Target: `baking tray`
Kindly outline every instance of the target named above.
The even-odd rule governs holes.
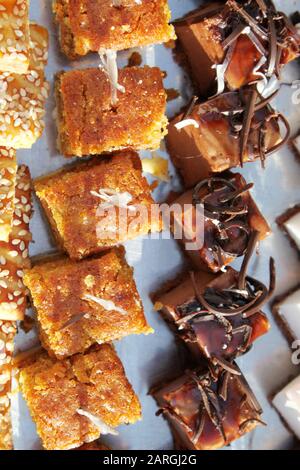
[[[165,323],[153,309],[149,296],[162,282],[173,277],[183,264],[183,259],[175,241],[168,239],[154,240],[146,237],[126,243],[128,263],[134,267],[137,285],[143,301],[148,321],[156,331],[153,335],[128,337],[115,344],[129,378],[141,400],[143,411],[143,420],[137,424],[119,427],[119,437],[103,439],[114,449],[142,449],[147,450],[172,449],[171,433],[165,419],[155,416],[157,409],[155,402],[147,393],[151,385],[165,378],[183,365],[180,349]],[[299,282],[300,263],[296,254],[285,237],[278,229],[275,222],[276,217],[292,205],[300,202],[300,166],[291,150],[287,146],[268,159],[265,171],[260,168],[259,162],[246,165],[242,172],[246,179],[255,183],[253,194],[274,232],[261,245],[260,254],[255,260],[249,273],[264,281],[268,282],[268,260],[271,255],[275,258],[278,272],[277,281],[277,295]],[[271,316],[270,309],[266,307],[272,326],[270,333],[256,342],[252,351],[237,360],[264,409],[263,418],[268,427],[258,427],[253,432],[232,444],[228,449],[284,449],[292,446],[292,438],[269,403],[270,396],[287,381],[300,372],[291,362],[291,350]],[[31,0],[31,18],[48,28],[50,36],[49,63],[47,69],[47,76],[51,84],[51,96],[47,105],[46,128],[42,138],[30,150],[18,152],[18,161],[29,165],[33,178],[54,170],[67,163],[65,159],[56,152],[56,132],[54,119],[53,78],[55,73],[63,69],[93,66],[99,63],[97,55],[91,55],[79,61],[69,63],[59,52],[56,27],[53,22],[50,0]],[[151,66],[155,65],[166,71],[165,88],[174,88],[180,92],[180,97],[168,103],[168,116],[174,115],[189,98],[191,90],[189,80],[183,70],[174,62],[171,50],[162,45],[144,48],[141,52],[145,63]],[[26,405],[20,394],[13,394],[12,411],[15,449],[41,449],[41,444]],[[34,214],[31,224],[34,242],[30,250],[31,256],[56,249],[36,201],[34,201]],[[296,83],[294,88],[282,86],[279,95],[273,102],[274,106],[288,117],[294,135],[299,129],[300,107],[291,100],[300,89]],[[173,18],[177,18],[201,4],[200,0],[169,0]],[[162,200],[171,190],[177,190],[180,184],[170,163],[171,183],[161,183],[155,192],[156,200]],[[37,344],[37,334],[33,331],[25,335],[21,330],[16,338],[16,353]],[[300,79],[299,63],[295,62],[285,68],[283,76],[284,83]],[[294,1],[275,1],[277,7],[288,14],[300,9],[300,0]],[[126,65],[130,52],[119,53],[119,66]],[[159,155],[168,158],[162,147]],[[146,152],[142,152],[140,157],[149,156]]]

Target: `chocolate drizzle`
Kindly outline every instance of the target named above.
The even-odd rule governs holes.
[[[242,188],[238,188],[232,181],[221,177],[212,177],[198,183],[194,189],[192,202],[195,206],[199,205],[203,208],[205,217],[214,222],[214,233],[212,250],[215,253],[220,267],[223,265],[223,255],[233,257],[242,256],[246,249],[250,233],[250,229],[247,220],[248,210],[246,193],[252,188],[253,184],[245,184]],[[236,232],[235,236],[232,240],[232,231]]]
[[[231,10],[237,14],[251,29],[252,33],[266,46],[266,52],[262,56],[266,55],[266,60],[261,64],[260,72],[269,78],[275,73],[279,78],[282,53],[282,48],[291,46],[292,44],[296,54],[299,54],[299,38],[296,30],[285,15],[281,12],[277,12],[272,2],[264,0],[249,0],[242,5],[234,0],[228,0],[227,4]]]
[[[227,418],[227,414],[233,411],[227,407],[236,407],[236,412],[235,416],[238,432],[242,434],[247,431],[248,426],[255,423],[264,424],[260,419],[262,411],[255,397],[247,384],[241,375],[232,374],[217,367],[215,367],[213,371],[189,370],[185,372],[185,379],[174,393],[172,400],[172,406],[168,402],[161,408],[157,414],[167,414],[172,419],[176,421],[188,434],[191,441],[195,447],[200,449],[203,443],[199,442],[202,437],[205,441],[205,434],[211,432],[209,422],[213,425],[214,429],[220,434],[224,444],[228,443],[227,431],[228,425]],[[189,389],[191,392],[189,405],[195,406],[195,415],[191,417],[184,414],[184,410],[179,407],[181,391],[185,396]],[[192,391],[196,388],[200,394],[197,397]],[[177,396],[179,400],[177,407]],[[229,427],[234,424],[230,422]]]
[[[258,92],[254,87],[250,87],[240,90],[240,98],[243,105],[233,108],[229,111],[224,111],[220,110],[220,113],[228,114],[233,132],[238,134],[240,141],[240,166],[243,167],[245,156],[248,148],[248,144],[251,131],[252,130],[258,129],[258,138],[257,149],[259,158],[260,158],[262,167],[264,168],[266,158],[286,144],[290,136],[291,131],[290,126],[286,118],[281,113],[271,112],[271,108],[268,108],[268,104],[277,94],[279,89],[273,92],[272,94],[265,98],[260,97]],[[278,123],[281,121],[285,128],[285,132],[284,136],[279,143],[270,148],[267,148],[265,139],[268,129],[267,124],[272,120]],[[259,118],[255,123],[255,113],[256,113],[264,108],[268,109],[268,114],[263,118]]]
[[[191,99],[186,111],[185,112],[182,118],[182,120],[185,120],[192,112],[198,100],[198,97],[194,95]]]
[[[252,122],[255,110],[255,106],[258,94],[257,89],[252,89],[250,92],[250,96],[248,101],[246,105],[245,111],[243,117],[243,122],[240,141],[240,164],[243,168],[243,162],[245,151],[246,149]]]
[[[217,366],[232,375],[240,375],[239,371],[233,363],[235,357],[246,352],[252,343],[253,325],[260,321],[259,317],[252,320],[252,316],[258,313],[263,305],[273,293],[275,286],[275,272],[273,259],[270,260],[270,284],[268,289],[263,283],[246,275],[247,267],[258,242],[258,233],[254,231],[251,235],[246,253],[239,273],[229,278],[228,288],[221,282],[222,288],[207,286],[203,293],[198,288],[194,272],[189,273],[195,294],[195,298],[190,300],[185,304],[176,307],[176,315],[174,319],[180,335],[185,341],[199,344],[200,348],[212,365]]]
[[[203,294],[201,294],[196,283],[194,273],[191,273],[191,278],[194,288],[196,296],[202,308],[206,309],[208,314],[219,315],[225,317],[229,317],[241,314],[243,318],[248,318],[258,312],[264,304],[272,295],[275,289],[275,266],[273,258],[270,258],[270,280],[268,288],[261,282],[245,274],[251,257],[258,241],[258,234],[255,230],[250,237],[247,251],[242,264],[241,270],[238,277],[237,286],[233,286],[231,290],[221,291],[216,289],[208,288]]]

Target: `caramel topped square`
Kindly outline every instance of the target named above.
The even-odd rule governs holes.
[[[153,392],[154,397],[160,407],[160,411],[167,419],[171,426],[177,449],[192,450],[214,450],[227,445],[254,429],[257,425],[262,424],[261,417],[262,411],[258,402],[241,372],[237,368],[235,374],[218,368],[200,369],[190,370],[174,381],[165,384]]]
[[[262,80],[263,76],[267,80],[274,75],[278,76],[285,65],[299,56],[300,36],[286,16],[277,11],[272,1],[268,0],[261,2],[254,0],[243,2],[232,0],[224,2],[211,2],[191,12],[175,23],[175,31],[185,55],[193,76],[196,87],[202,96],[212,95],[214,91],[223,92],[226,85],[231,90],[236,90],[252,82]]]
[[[224,174],[205,179],[199,183],[192,189],[185,192],[174,201],[174,209],[171,221],[171,230],[174,236],[183,246],[186,253],[197,268],[217,272],[245,253],[251,236],[254,232],[258,232],[258,239],[262,240],[268,236],[271,230],[267,222],[261,213],[250,193],[253,183],[247,184],[240,173],[233,174],[229,172]]]
[[[230,363],[240,355],[246,353],[253,342],[257,339],[268,332],[270,325],[265,314],[260,311],[261,305],[257,307],[249,317],[245,315],[247,308],[247,303],[252,296],[256,296],[251,291],[256,290],[251,283],[251,278],[247,278],[245,285],[245,292],[241,294],[238,289],[239,273],[229,266],[225,272],[214,274],[203,271],[198,271],[187,275],[179,282],[159,295],[156,300],[155,307],[162,315],[177,335],[183,340],[199,362],[205,358],[213,363],[231,367]],[[204,297],[205,307],[199,298],[199,294]],[[222,313],[224,308],[228,309],[223,317]],[[244,305],[244,310],[240,307]],[[220,313],[216,313],[218,309]]]
[[[42,440],[43,447],[48,450],[66,450],[75,448],[99,438],[100,434],[116,434],[114,428],[122,424],[134,423],[141,418],[141,409],[139,401],[126,377],[123,366],[114,349],[111,345],[95,346],[85,354],[79,354],[63,361],[57,361],[48,357],[45,352],[41,352],[22,364],[20,374],[21,389],[37,427],[37,431]]]
[[[129,239],[146,234],[150,231],[160,231],[161,225],[159,218],[151,218],[151,208],[154,204],[147,181],[142,175],[141,161],[136,153],[131,151],[124,151],[108,157],[95,158],[90,161],[67,167],[52,174],[44,176],[34,181],[36,193],[41,202],[59,244],[69,255],[73,259],[79,259],[95,253]],[[120,219],[124,216],[124,222]]]
[[[257,98],[256,105],[251,116],[246,110],[249,105],[252,93],[250,89],[239,92],[227,92],[204,102],[200,104],[196,104],[191,108],[189,113],[181,113],[170,121],[166,140],[167,148],[174,164],[181,174],[186,187],[190,187],[213,173],[217,173],[250,162],[260,159],[263,167],[267,157],[277,150],[285,143],[289,133],[288,125],[284,135],[279,126],[280,119],[286,119],[276,112],[261,99]],[[245,136],[246,118],[249,122],[249,133]]]
[[[174,28],[169,23],[171,15],[167,0],[55,0],[53,8],[60,32],[60,41],[63,52],[71,59],[85,55],[91,51],[97,52],[100,48],[104,49],[119,50],[166,42],[175,38]]]
[[[127,148],[135,150],[144,149],[154,150],[159,148],[160,142],[166,133],[167,118],[165,117],[166,97],[162,81],[162,72],[157,68],[146,67],[131,67],[120,70],[118,83],[122,90],[117,92],[117,103],[112,104],[112,86],[108,77],[104,70],[98,69],[92,69],[76,70],[58,74],[56,81],[56,90],[58,121],[59,147],[64,156],[79,156],[99,154]]]
[[[102,257],[85,260],[77,263],[65,258],[39,263],[31,269],[25,271],[24,280],[25,285],[29,288],[34,306],[37,312],[37,316],[41,341],[50,354],[60,359],[84,351],[95,343],[104,343],[119,339],[132,334],[148,334],[153,332],[152,328],[148,325],[144,316],[143,306],[135,285],[132,270],[126,262],[121,248],[104,253]]]

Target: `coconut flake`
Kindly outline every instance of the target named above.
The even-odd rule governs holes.
[[[112,0],[112,3],[114,7],[118,7],[123,6],[123,0]],[[136,4],[140,5],[142,4],[142,0],[134,0]]]
[[[117,91],[124,93],[126,88],[118,83],[118,75],[117,56],[117,52],[110,49],[106,49],[100,48],[98,52],[101,62],[100,67],[104,70],[108,77],[110,82],[111,88],[111,96],[112,104],[114,105],[118,102]]]
[[[116,190],[108,188],[100,188],[98,192],[92,190],[90,192],[92,195],[101,199],[105,202],[101,204],[101,209],[107,209],[115,206],[126,209],[130,211],[135,211],[136,207],[132,205],[129,205],[133,199],[132,195],[128,192],[117,192]]]
[[[199,124],[196,120],[191,118],[187,118],[175,124],[176,129],[180,130],[181,129],[191,125],[195,127],[195,128],[199,128]]]
[[[121,314],[126,315],[127,313],[123,308],[116,306],[114,302],[97,297],[89,294],[85,294],[83,298],[83,300],[89,300],[94,302],[98,304],[108,311],[116,311]]]
[[[90,420],[99,430],[101,434],[105,435],[109,434],[117,436],[119,433],[113,428],[105,423],[102,419],[87,411],[79,408],[75,411],[80,415],[83,416]]]
[[[232,58],[236,42],[236,41],[230,45],[228,49],[223,63],[221,64],[214,64],[211,68],[216,70],[217,91],[216,94],[211,97],[212,98],[217,96],[223,92],[225,88],[225,74]]]

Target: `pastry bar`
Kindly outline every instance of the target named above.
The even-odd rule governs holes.
[[[117,434],[115,429],[118,425],[133,423],[141,418],[141,409],[138,399],[126,377],[124,369],[112,345],[101,345],[93,348],[85,354],[79,354],[62,361],[57,361],[48,357],[46,353],[42,352],[21,365],[20,376],[21,389],[45,449],[50,450],[68,450],[98,439],[101,434]]]
[[[283,332],[290,342],[292,342],[295,340],[300,339],[300,283],[293,288],[281,295],[274,299],[272,306],[272,312],[276,320]]]
[[[14,346],[14,340],[17,328],[15,320],[22,319],[25,313],[26,299],[26,292],[22,280],[23,273],[22,269],[29,264],[28,253],[28,245],[31,238],[29,231],[29,219],[31,211],[30,194],[30,178],[28,168],[19,166],[17,174],[13,221],[9,242],[0,241],[0,450],[8,450],[12,448],[12,438],[10,412],[11,376],[11,364]]]
[[[291,432],[300,440],[300,375],[291,382],[287,385],[279,392],[275,396],[272,401],[273,405],[276,409]]]
[[[16,148],[30,148],[41,135],[44,127],[43,119],[45,112],[44,108],[48,94],[49,86],[45,79],[44,68],[47,62],[48,37],[48,33],[46,29],[36,24],[30,24],[30,42],[31,46],[30,51],[30,59],[28,72],[22,75],[14,73],[4,72],[0,72],[0,88],[1,92],[0,101],[0,146]]]
[[[30,34],[29,27],[29,0],[2,0],[0,7],[0,70],[3,72],[7,72],[20,74],[24,74],[28,71],[29,63]]]
[[[227,173],[222,175],[212,177],[202,181],[192,189],[187,191],[174,201],[173,206],[174,210],[171,214],[171,230],[175,238],[182,246],[194,264],[198,268],[217,272],[236,258],[243,255],[246,251],[251,234],[257,231],[259,241],[270,235],[270,228],[251,196],[249,190],[254,184],[247,184],[243,177],[238,173],[234,174]]]
[[[0,320],[0,450],[9,450],[13,449],[12,434],[11,415],[10,411],[11,379],[12,379],[11,372],[11,363],[14,346],[14,340],[16,333],[16,323],[11,321],[4,321]]]
[[[299,251],[300,249],[300,204],[292,207],[279,217],[277,219],[277,223],[278,225],[288,237],[292,245]]]
[[[267,299],[263,293],[268,291],[262,283],[248,276],[244,277],[244,271],[238,272],[230,267],[223,273],[217,274],[207,273],[203,271],[193,272],[183,278],[180,283],[165,291],[156,299],[155,306],[172,328],[187,345],[198,361],[204,356],[215,365],[232,368],[231,362],[238,356],[246,352],[255,340],[268,332],[270,326],[267,318],[260,310]]]
[[[155,390],[153,394],[160,408],[160,412],[167,418],[171,426],[177,450],[214,450],[227,445],[254,429],[257,425],[262,423],[260,418],[262,411],[258,403],[244,377],[235,364],[235,373],[217,368],[212,371],[208,369],[191,370],[172,382],[162,385],[160,389]]]
[[[147,181],[142,175],[141,161],[136,153],[131,151],[124,151],[102,159],[95,158],[86,163],[80,163],[75,166],[65,168],[54,173],[35,180],[34,185],[36,193],[39,198],[60,246],[74,259],[79,259],[138,236],[146,234],[150,231],[159,231],[161,227],[160,219],[151,218],[151,209],[154,204]]]
[[[17,166],[16,157],[16,153],[14,149],[6,148],[0,148],[0,175],[1,173],[0,182],[0,241],[8,241],[12,226],[12,222],[14,210],[14,202],[16,179]]]
[[[100,69],[94,69],[76,70],[58,74],[56,81],[56,92],[58,121],[59,147],[64,156],[80,156],[104,153],[125,148],[130,148],[135,150],[144,149],[158,149],[162,138],[166,133],[167,118],[165,117],[166,95],[163,87],[161,71],[157,68],[143,67],[130,67],[119,70],[119,79],[117,84],[111,84],[111,80],[105,71]],[[117,91],[117,100],[114,105],[112,93],[116,86],[123,91]]]
[[[263,167],[266,157],[280,148],[287,140],[289,136],[289,126],[285,118],[280,114],[275,113],[268,105],[268,100],[259,98],[255,90],[248,88],[242,92],[230,92],[222,94],[201,104],[196,104],[194,99],[186,111],[180,114],[171,121],[168,128],[168,134],[166,140],[167,148],[174,164],[180,172],[186,187],[190,187],[195,184],[201,179],[208,177],[211,173],[220,172],[233,167],[241,166],[245,163],[260,159]],[[284,138],[280,134],[279,123],[281,120],[286,128]]]
[[[144,316],[143,307],[133,277],[133,272],[126,262],[124,256],[124,250],[120,248],[105,253],[100,257],[86,260],[76,263],[64,257],[53,261],[41,262],[25,272],[24,283],[29,288],[34,306],[37,312],[41,341],[50,354],[60,359],[84,351],[94,343],[103,343],[122,338],[131,334],[148,334],[153,332],[152,328],[148,325]]]
[[[157,43],[163,43],[175,38],[174,27],[168,24],[171,16],[167,0],[54,0],[54,12],[59,28],[61,47],[65,54],[72,59],[79,55],[84,55],[91,51],[97,52],[101,49],[122,50],[135,47],[139,47]]]
[[[31,198],[31,183],[29,169],[24,166],[20,166],[17,171],[16,184],[16,189],[14,203],[14,212],[11,231],[8,242],[0,241],[0,320],[7,321],[23,320],[26,306],[26,290],[23,283],[23,270],[30,267],[30,262],[28,252],[29,244],[31,240],[31,234],[29,230],[29,222],[32,211]]]
[[[278,12],[270,0],[257,1],[253,0],[246,2],[228,0],[225,5],[219,2],[212,2],[190,13],[182,19],[175,22],[175,31],[187,60],[199,93],[204,96],[212,93],[216,87],[218,93],[222,92],[227,84],[229,90],[236,90],[249,83],[256,81],[267,80],[274,75],[278,77],[283,66],[299,56],[300,37],[292,24],[283,13]]]

